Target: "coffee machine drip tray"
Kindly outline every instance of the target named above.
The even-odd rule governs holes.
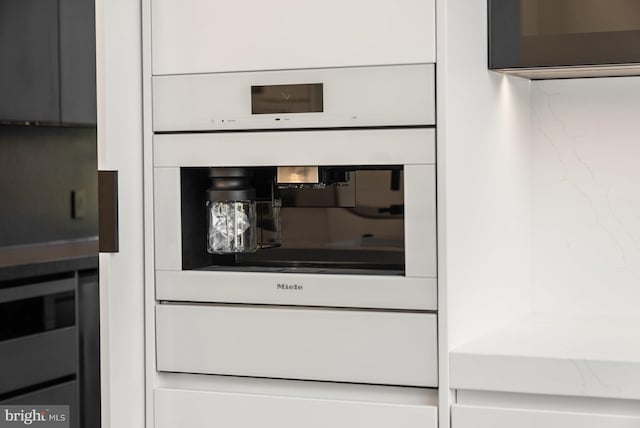
[[[265,251],[261,251],[251,254],[228,256],[233,259],[232,263],[207,266],[197,270],[216,271],[271,272],[284,273],[342,274],[372,275],[404,275],[404,252],[396,250],[369,250],[365,249],[351,250],[331,249],[323,248],[319,249],[299,248],[275,248]]]

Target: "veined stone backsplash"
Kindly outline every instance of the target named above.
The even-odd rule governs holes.
[[[539,81],[533,83],[531,96],[532,168],[533,197],[532,202],[533,242],[532,260],[534,309],[540,311],[579,313],[609,316],[640,316],[640,77],[608,78]]]

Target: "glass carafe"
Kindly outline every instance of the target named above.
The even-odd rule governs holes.
[[[208,215],[208,232],[207,249],[209,253],[219,254],[249,253],[256,250],[256,205],[255,201],[244,200],[246,201],[207,201]]]
[[[213,167],[208,170],[211,181],[211,186],[207,191],[207,200],[206,204],[208,220],[207,251],[214,254],[227,254],[250,253],[257,249],[256,238],[256,213],[255,190],[251,185],[249,178],[249,172],[244,168],[228,167]]]

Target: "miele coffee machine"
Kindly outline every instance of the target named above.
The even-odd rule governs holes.
[[[404,197],[402,165],[357,166],[235,167],[181,168],[181,205],[182,269],[294,273],[404,275]]]
[[[428,387],[437,386],[437,298],[435,164],[435,85],[433,64],[167,76],[154,76],[154,199],[157,369],[161,372],[192,373]]]

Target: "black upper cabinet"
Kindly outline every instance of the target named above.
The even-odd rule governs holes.
[[[19,123],[27,122],[48,125],[96,125],[95,33],[94,0],[0,0],[0,122]]]
[[[557,68],[569,73],[574,69],[586,71],[591,70],[593,75],[613,75],[640,74],[640,0],[488,0],[489,10],[489,68],[510,71],[530,77],[544,76],[546,69]],[[521,69],[538,68],[529,73]]]
[[[61,122],[72,124],[96,124],[96,70],[95,23],[94,0],[59,0],[60,44],[60,88]]]
[[[57,1],[53,0],[1,0],[0,5],[0,120],[15,121],[58,122],[60,117],[59,100],[59,77]]]

